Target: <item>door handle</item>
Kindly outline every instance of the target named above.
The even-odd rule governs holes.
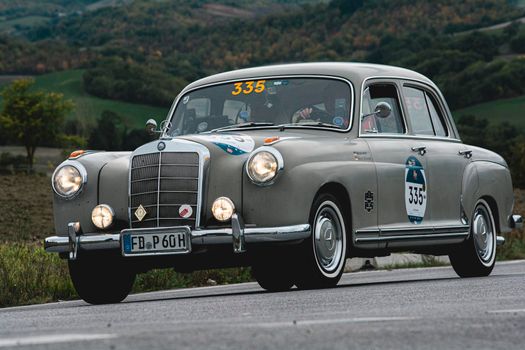
[[[422,157],[423,156],[426,154],[427,150],[426,151],[426,146],[421,146],[417,147],[413,147],[410,149],[414,152],[415,152],[419,153]]]
[[[472,150],[462,150],[464,151],[460,151],[457,153],[461,156],[464,156],[465,158],[470,159],[472,156],[472,152],[473,154]]]

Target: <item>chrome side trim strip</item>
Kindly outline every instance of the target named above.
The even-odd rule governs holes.
[[[302,224],[289,226],[260,228],[250,227],[244,229],[245,243],[273,243],[300,240],[310,237],[310,224]],[[233,240],[233,232],[232,228],[223,228],[221,229],[193,230],[191,233],[191,239],[192,245],[232,244]],[[108,234],[86,235],[78,236],[78,249],[85,250],[120,249],[120,233]],[[70,251],[69,241],[69,237],[65,236],[54,236],[45,238],[44,245],[46,251],[58,253]],[[144,231],[148,229],[137,229],[137,231]]]
[[[358,237],[355,239],[356,243],[371,243],[382,242],[403,241],[418,240],[422,239],[427,240],[434,240],[456,238],[460,239],[463,238],[467,238],[469,234],[468,230],[467,232],[455,233],[426,234],[418,235],[402,235],[392,236],[370,237],[364,237],[360,238]]]

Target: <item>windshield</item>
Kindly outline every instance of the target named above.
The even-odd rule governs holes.
[[[350,122],[351,93],[349,84],[340,80],[325,78],[287,78],[283,79],[251,80],[234,82],[202,88],[185,94],[180,98],[171,122],[168,135],[175,136],[207,132],[218,132],[235,128],[285,126],[320,127],[347,130]]]

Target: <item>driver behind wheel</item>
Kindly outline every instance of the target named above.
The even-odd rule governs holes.
[[[322,98],[318,103],[303,107],[294,113],[292,117],[292,122],[301,124],[302,123],[321,122],[335,125],[343,128],[347,128],[349,124],[349,116],[348,99],[334,91],[325,91]]]

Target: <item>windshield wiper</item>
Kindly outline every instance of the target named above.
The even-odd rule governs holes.
[[[307,122],[303,123],[294,123],[278,125],[280,126],[284,128],[284,127],[291,126],[319,126],[331,128],[341,129],[341,127],[333,124],[321,122]]]
[[[230,125],[214,129],[209,132],[215,132],[228,129],[237,128],[246,128],[250,127],[267,126],[272,126],[276,124],[269,122],[246,122],[248,123],[243,123]]]

